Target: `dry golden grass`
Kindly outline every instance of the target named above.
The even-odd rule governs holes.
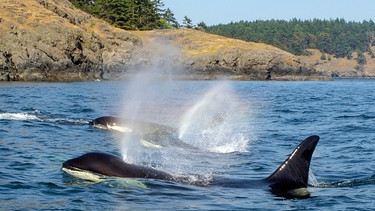
[[[185,53],[191,55],[195,55],[215,53],[221,50],[228,49],[256,50],[272,50],[281,51],[281,50],[272,46],[261,43],[248,42],[240,40],[228,38],[221,36],[206,33],[201,31],[190,29],[177,29],[173,30],[165,30],[143,31],[132,31],[132,33],[138,36],[143,40],[145,44],[152,42],[153,39],[157,37],[161,37],[172,41],[176,44],[182,48]]]
[[[67,33],[71,30],[79,31],[92,34],[94,33],[101,37],[122,39],[122,35],[128,34],[126,31],[112,26],[104,21],[96,18],[74,7],[69,1],[55,0],[45,0],[42,4],[37,2],[36,0],[0,0],[0,15],[1,19],[0,24],[0,28],[7,30],[14,28],[18,31],[23,30],[43,36],[43,31],[47,28],[55,29],[55,32],[60,33]]]
[[[327,60],[321,60],[321,58],[320,58],[322,54],[319,50],[313,49],[308,50],[313,53],[312,54],[311,56],[299,56],[301,62],[315,67],[316,69],[325,71],[326,72],[337,72],[342,73],[346,72],[355,71],[355,68],[358,64],[356,60],[357,54],[353,52],[353,58],[349,60],[350,59],[342,58],[336,58],[332,55],[326,54],[326,56]],[[375,59],[370,57],[371,56],[366,53],[365,52],[365,56],[367,60],[367,63],[364,67],[364,73],[365,73],[371,76],[375,76]],[[331,57],[331,61],[328,60],[329,55]],[[375,49],[375,47],[372,47],[373,52]]]

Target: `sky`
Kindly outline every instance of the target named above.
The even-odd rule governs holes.
[[[295,18],[305,20],[311,20],[315,18],[328,20],[330,19],[343,18],[347,21],[352,21],[361,22],[364,20],[371,20],[375,21],[375,0],[161,0],[165,3],[165,8],[170,8],[175,15],[175,17],[181,25],[185,15],[189,18],[196,24],[203,21],[207,26],[230,23],[231,21],[236,22],[242,20],[248,21],[278,19],[281,20],[289,20]]]

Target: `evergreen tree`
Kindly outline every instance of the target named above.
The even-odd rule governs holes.
[[[174,18],[174,13],[168,8],[167,8],[164,13],[163,16],[164,18],[167,22],[172,28],[179,28],[180,26],[175,17]]]
[[[201,22],[197,24],[197,29],[200,30],[206,30],[207,29],[207,25],[202,21]]]
[[[333,20],[322,20],[316,19],[303,21],[298,19],[293,19],[288,21],[282,20],[259,20],[250,22],[246,21],[232,22],[228,24],[220,24],[215,26],[211,26],[207,28],[206,32],[212,33],[228,37],[240,39],[247,41],[260,42],[273,45],[277,47],[297,55],[308,54],[308,48],[314,48],[319,50],[323,53],[333,55],[338,58],[346,58],[351,59],[353,52],[357,51],[362,53],[367,52],[373,57],[375,57],[370,48],[375,45],[375,24],[372,20],[360,22],[348,22],[341,18]],[[364,63],[366,58],[359,55],[358,63]]]
[[[184,16],[183,22],[183,26],[186,28],[193,28],[192,20],[186,16]]]
[[[357,52],[358,54],[357,61],[359,65],[365,65],[367,62],[365,57],[363,53],[364,52],[358,51]]]
[[[91,14],[108,22],[117,27],[130,30],[148,30],[158,28],[171,28],[167,21],[164,17],[165,10],[163,9],[164,3],[160,0],[94,0],[96,1],[88,0],[70,0],[72,4],[81,9]]]
[[[325,53],[322,53],[320,59],[322,60],[326,60],[326,56]]]

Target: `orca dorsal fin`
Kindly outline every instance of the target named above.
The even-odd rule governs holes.
[[[279,168],[268,177],[266,179],[267,182],[269,182],[271,187],[283,188],[287,189],[300,188],[307,187],[309,170],[311,158],[317,144],[319,140],[319,136],[310,136],[303,141],[299,144],[288,158],[281,164]]]

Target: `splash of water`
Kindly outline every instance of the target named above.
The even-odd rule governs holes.
[[[241,109],[244,105],[238,100],[231,87],[229,82],[222,81],[213,87],[186,112],[182,117],[180,123],[180,129],[179,138],[183,140],[189,140],[189,142],[198,147],[209,151],[221,153],[227,153],[237,151],[246,151],[250,139],[244,134],[238,132],[236,127],[239,121],[242,117]]]
[[[80,119],[62,118],[58,118],[54,117],[50,114],[45,114],[41,112],[38,110],[33,110],[35,111],[25,112],[21,112],[17,113],[11,112],[0,113],[0,120],[12,120],[21,121],[32,120],[44,122],[55,122],[59,123],[76,124],[88,124],[90,120]]]
[[[39,120],[39,119],[36,115],[32,114],[24,113],[0,113],[0,119],[9,120],[21,120],[19,121],[26,120]]]
[[[139,156],[142,152],[142,147],[140,146],[139,137],[135,136],[134,135],[125,133],[119,140],[120,149],[124,160],[127,162],[132,163],[137,163],[138,161]]]
[[[310,167],[308,179],[308,183],[312,185],[310,186],[317,186],[319,183],[311,168]]]

